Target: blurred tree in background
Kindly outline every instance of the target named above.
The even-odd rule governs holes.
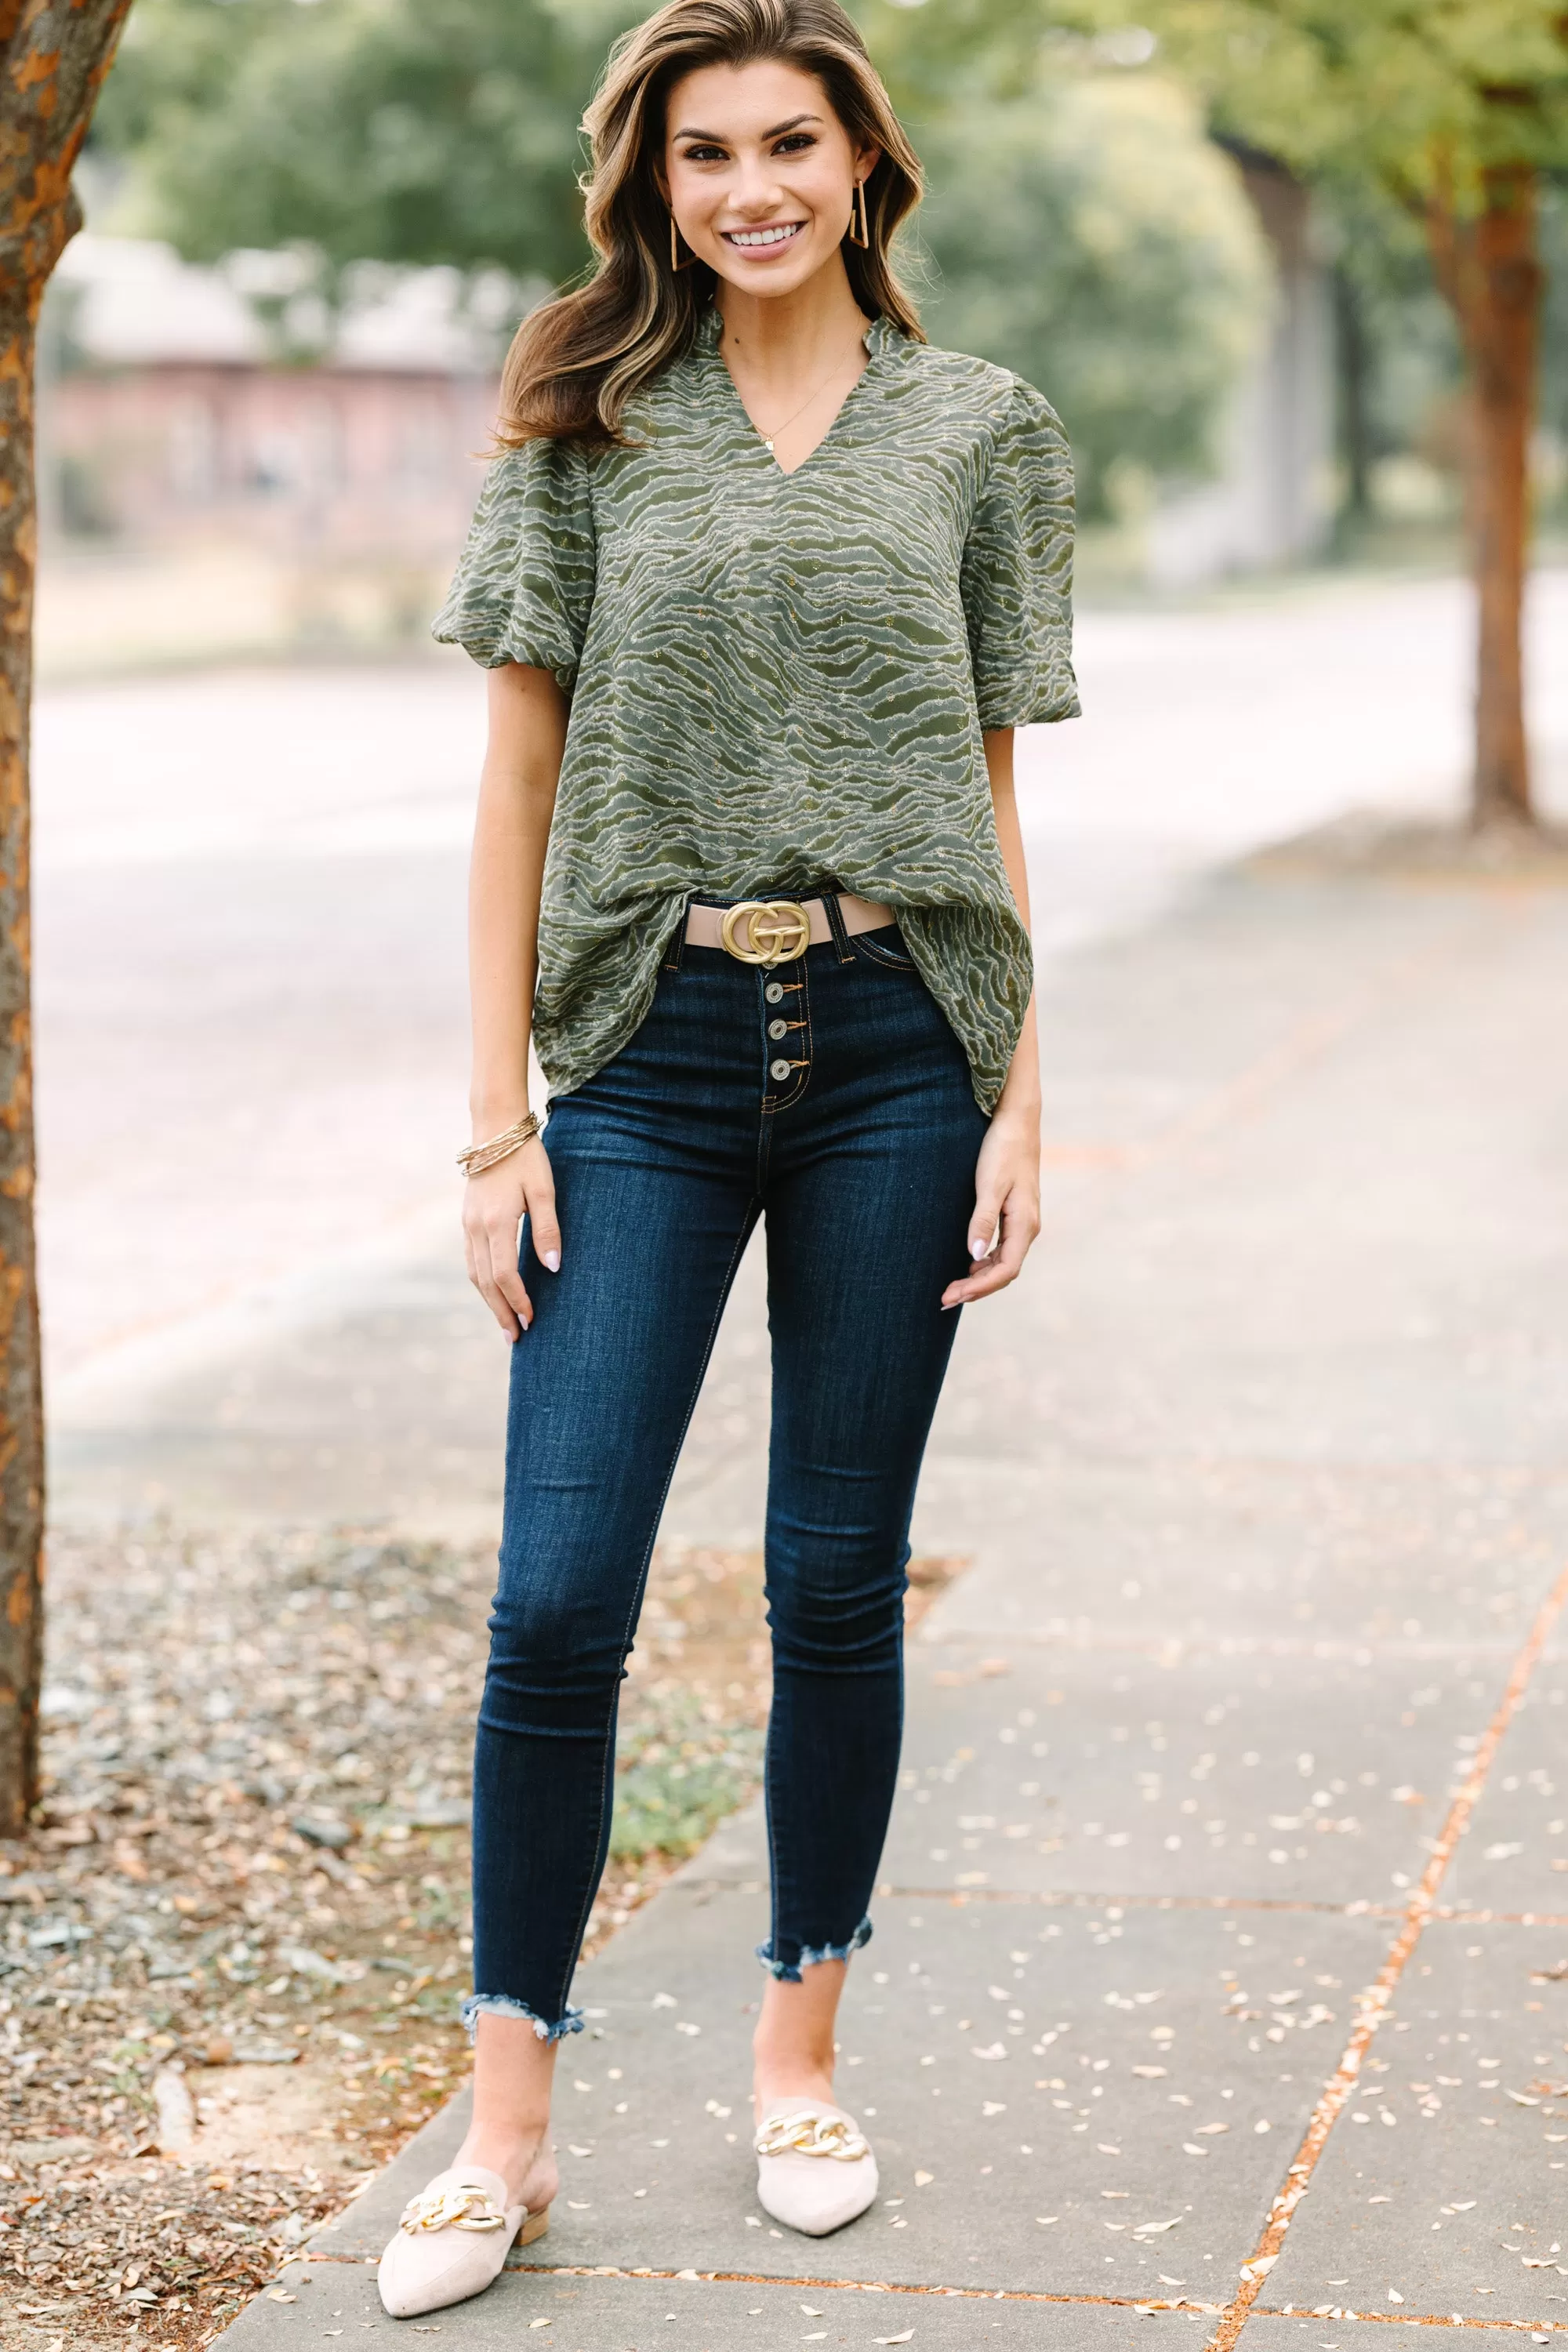
[[[587,257],[575,178],[583,159],[578,123],[612,35],[647,11],[622,0],[138,0],[97,126],[100,142],[132,161],[138,188],[133,218],[193,260],[214,260],[237,248],[306,247],[333,272],[361,260],[505,270],[521,283],[558,283],[578,273]]]
[[[1209,469],[1213,427],[1268,317],[1271,282],[1261,235],[1232,162],[1207,140],[1191,102],[1171,84],[1139,75],[1094,72],[1061,76],[1054,88],[1007,98],[969,97],[916,135],[931,173],[931,194],[919,223],[937,271],[921,308],[932,340],[1006,363],[1043,388],[1063,415],[1072,441],[1083,512],[1133,506],[1151,478],[1201,476]]]
[[[1141,30],[1163,65],[1197,93],[1214,131],[1284,163],[1318,188],[1346,238],[1338,272],[1342,402],[1352,496],[1363,496],[1378,422],[1369,412],[1365,342],[1373,319],[1401,305],[1415,318],[1423,309],[1408,223],[1420,232],[1426,272],[1447,305],[1466,377],[1467,510],[1479,610],[1473,814],[1479,824],[1532,823],[1521,657],[1521,621],[1529,532],[1530,457],[1542,331],[1562,337],[1563,295],[1548,309],[1541,228],[1563,249],[1562,183],[1568,174],[1568,10],[1562,0],[1139,0],[1139,26],[1129,26],[1115,0],[866,0],[862,11],[906,86],[940,104],[946,90],[969,87],[982,60],[1026,89],[1040,60],[1061,59],[1070,43],[1111,54]]]
[[[1149,0],[1146,13],[1174,64],[1203,91],[1215,123],[1309,173],[1383,196],[1422,225],[1436,282],[1450,310],[1466,365],[1468,392],[1468,520],[1479,607],[1473,813],[1479,824],[1532,822],[1521,656],[1521,625],[1529,532],[1529,467],[1544,296],[1539,230],[1542,177],[1568,171],[1568,10],[1553,0]]]

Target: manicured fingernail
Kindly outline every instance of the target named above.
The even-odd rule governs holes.
[[[989,1242],[981,1236],[971,1239],[970,1245],[972,1258],[978,1260],[986,1255],[990,1246]]]
[[[560,1271],[561,1255],[559,1249],[551,1249],[542,1253],[542,1262],[552,1273]]]

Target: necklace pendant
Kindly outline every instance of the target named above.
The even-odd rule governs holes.
[[[771,453],[773,451],[774,445],[773,439],[764,437],[763,442],[763,446],[766,450]]]

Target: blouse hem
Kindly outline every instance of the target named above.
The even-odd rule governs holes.
[[[1057,723],[1082,716],[1081,703],[1075,694],[1067,699],[1040,706],[1004,706],[1002,712],[994,714],[982,709],[979,713],[979,722],[983,731],[1021,728],[1026,726]]]

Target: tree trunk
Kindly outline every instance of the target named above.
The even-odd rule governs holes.
[[[1372,446],[1369,398],[1372,362],[1361,291],[1342,265],[1333,271],[1332,285],[1335,315],[1339,438],[1345,467],[1344,512],[1358,522],[1366,520],[1371,511],[1370,481]]]
[[[47,280],[79,219],[69,179],[130,0],[0,0],[0,1836],[18,1834],[36,1796],[38,1686],[42,1633],[43,1431],[33,1213],[35,1171],[32,1103],[28,751],[36,521],[33,460],[33,373],[38,311]]]
[[[1531,166],[1493,167],[1483,175],[1481,209],[1473,218],[1458,219],[1447,201],[1435,200],[1428,215],[1437,279],[1455,313],[1468,364],[1471,396],[1469,516],[1478,607],[1475,760],[1472,821],[1477,827],[1534,823],[1524,712],[1521,633],[1529,536],[1529,467],[1543,276],[1536,248],[1537,181]]]

